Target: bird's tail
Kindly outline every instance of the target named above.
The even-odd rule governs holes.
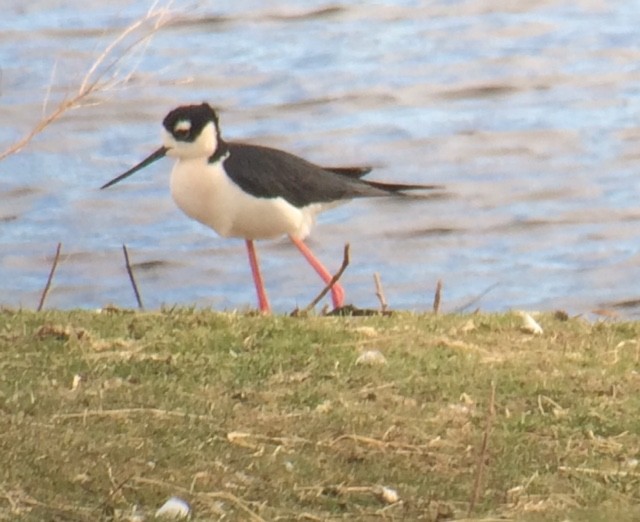
[[[397,184],[362,180],[369,186],[391,193],[400,193],[405,191],[422,190],[441,190],[445,187],[441,185]],[[325,167],[326,170],[345,177],[355,179],[359,179],[371,172],[372,167],[367,166],[361,167]]]
[[[350,178],[354,178],[358,179],[362,177],[371,172],[372,168],[367,166],[365,167],[324,167],[324,169],[339,175],[344,176]]]
[[[368,185],[378,189],[380,189],[390,193],[398,193],[406,191],[421,190],[440,190],[444,189],[444,185],[437,185],[435,184],[431,185],[409,184],[398,184],[381,182],[369,181],[365,181]]]

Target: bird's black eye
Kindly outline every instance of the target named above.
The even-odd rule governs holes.
[[[188,119],[181,119],[174,124],[172,129],[172,133],[175,139],[179,141],[189,141],[191,137],[192,126],[192,122]]]
[[[187,140],[190,134],[190,130],[181,128],[177,128],[176,130],[175,128],[173,134],[176,139],[181,140]]]

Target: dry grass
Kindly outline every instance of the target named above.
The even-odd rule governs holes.
[[[133,507],[149,515],[172,494],[191,503],[195,520],[525,520],[631,521],[639,519],[640,425],[639,324],[590,324],[578,319],[563,321],[547,315],[538,319],[545,333],[535,336],[522,331],[519,315],[412,315],[360,318],[268,318],[185,310],[156,313],[110,312],[1,312],[0,325],[0,520],[129,520]],[[388,364],[355,364],[361,350],[383,351]]]

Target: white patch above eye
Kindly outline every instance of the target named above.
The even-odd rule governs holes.
[[[192,126],[192,124],[190,120],[180,120],[178,121],[177,121],[174,127],[174,132],[179,132],[190,131]]]

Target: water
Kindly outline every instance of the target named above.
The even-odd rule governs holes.
[[[343,243],[351,243],[352,263],[343,277],[349,302],[364,307],[377,307],[372,274],[380,272],[389,304],[395,308],[430,309],[436,280],[444,282],[443,309],[452,311],[470,302],[484,310],[563,308],[577,314],[604,307],[635,317],[640,308],[615,306],[640,298],[640,242],[636,239],[640,212],[636,206],[640,103],[640,1],[559,1],[346,1],[218,2],[173,2],[179,21],[162,30],[113,69],[119,79],[132,73],[126,84],[97,92],[42,132],[25,149],[0,163],[0,305],[36,307],[58,242],[63,242],[63,255],[46,306],[53,307],[135,306],[120,247],[127,244],[146,307],[177,304],[230,309],[256,305],[242,240],[225,240],[183,216],[171,201],[168,188],[170,160],[162,161],[106,192],[96,188],[158,148],[162,116],[176,105],[207,100],[220,109],[224,137],[283,148],[325,165],[369,164],[376,167],[371,178],[397,182],[446,184],[448,197],[432,200],[355,201],[322,215],[308,243],[332,270],[340,267]],[[109,2],[42,0],[28,3],[6,0],[0,25],[0,152],[29,131],[41,117],[45,98],[50,109],[75,90],[100,51],[151,6],[128,0]],[[309,302],[321,288],[320,282],[285,239],[259,244],[265,277],[273,306],[282,313]]]

